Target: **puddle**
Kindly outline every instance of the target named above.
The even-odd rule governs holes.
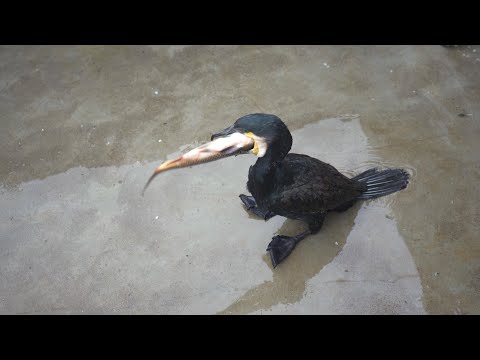
[[[406,246],[394,226],[385,226],[393,221],[385,216],[391,213],[391,205],[399,194],[367,202],[357,204],[346,212],[329,214],[320,232],[302,241],[293,252],[273,273],[273,279],[248,290],[245,294],[219,314],[242,314],[267,310],[278,304],[292,304],[298,302],[308,293],[315,293],[318,302],[338,303],[338,291],[326,291],[321,295],[316,287],[309,286],[310,280],[315,277],[312,283],[319,282],[324,276],[322,269],[334,259],[334,266],[338,267],[336,256],[341,252],[347,241],[356,242],[363,240],[371,230],[363,233],[365,225],[354,226],[360,211],[362,221],[376,228],[375,237],[380,238],[388,237],[390,241],[378,241],[378,248],[375,253],[367,252],[360,261],[349,253],[342,255],[349,258],[351,263],[350,278],[352,274],[361,279],[370,279],[374,283],[383,281],[377,276],[372,277],[368,272],[371,261],[383,260],[386,268],[380,273],[392,275],[390,266],[395,267],[398,274],[411,274],[414,280],[411,284],[415,290],[413,300],[421,296],[421,288],[413,261]],[[304,153],[331,164],[344,173],[352,176],[373,167],[391,166],[396,167],[400,164],[386,164],[376,157],[362,130],[358,115],[351,114],[336,118],[326,119],[314,124],[310,124],[292,133],[294,141],[292,152]],[[277,232],[289,235],[299,233],[304,227],[299,221],[287,220]],[[411,298],[406,309],[400,299],[403,291],[399,291],[393,301],[398,303],[397,312],[421,312],[422,306],[415,301],[415,309],[408,309],[413,303]],[[336,306],[338,313],[375,313],[375,311],[361,306],[349,307],[346,300],[344,308]],[[397,259],[403,259],[400,264],[390,264],[394,246],[399,248]],[[332,313],[333,307],[326,306],[321,308],[315,307],[319,312]],[[299,308],[308,313],[311,308],[300,305]],[[271,267],[268,255],[264,255],[264,261]],[[340,279],[345,277],[343,268],[339,273]],[[407,168],[413,177],[414,183],[415,171]],[[350,249],[359,249],[355,244],[350,244]],[[287,307],[281,311],[294,311]],[[366,242],[367,247],[372,240]],[[370,206],[366,203],[377,204]]]
[[[4,46],[0,52],[0,179],[0,313],[306,313],[384,312],[421,313],[411,295],[418,292],[419,282],[409,260],[412,255],[423,286],[422,304],[429,314],[479,314],[479,193],[480,169],[479,46],[446,47],[440,46],[73,46]],[[278,114],[294,133],[294,150],[318,157],[351,175],[377,165],[406,168],[414,179],[404,192],[355,207],[345,213],[329,215],[321,232],[303,241],[281,267],[272,271],[265,249],[274,233],[296,233],[304,225],[276,217],[265,223],[246,213],[237,196],[244,191],[249,166],[256,160],[252,157],[239,157],[168,173],[154,181],[143,199],[140,191],[153,169],[166,158],[209,139],[212,132],[227,127],[236,117],[258,111]],[[351,248],[368,249],[370,243],[380,247],[374,258],[359,253],[372,264],[378,259],[382,276],[371,276],[367,262],[354,274],[342,273],[341,261],[346,258],[352,264],[361,259],[347,257]],[[377,223],[379,232],[366,239],[366,224]],[[353,304],[347,296],[356,292],[359,304]],[[397,262],[392,252],[402,254]],[[404,238],[408,250],[400,246]]]
[[[384,216],[390,213],[388,200],[380,201],[382,212],[358,205],[346,212],[329,216],[321,232],[304,240],[283,264],[273,271],[265,249],[275,233],[292,234],[303,228],[302,224],[277,216],[266,222],[251,217],[241,205],[238,195],[245,192],[248,169],[256,158],[245,155],[166,173],[156,178],[142,198],[140,194],[146,180],[161,161],[112,167],[92,168],[73,168],[62,174],[21,184],[16,190],[1,189],[0,232],[2,236],[0,259],[0,293],[9,295],[0,304],[0,313],[78,313],[82,310],[92,313],[247,313],[274,308],[277,304],[295,304],[316,289],[315,279],[323,274],[322,268],[331,263],[350,240],[357,216],[362,214],[378,225],[392,222]],[[293,132],[295,151],[309,154],[336,165],[340,170],[356,172],[380,160],[371,154],[357,116],[352,115],[336,119],[326,119]],[[415,272],[402,261],[384,273],[394,278]],[[387,260],[392,256],[392,243],[377,241],[380,247],[377,251]],[[378,286],[401,287],[401,282],[387,283],[371,279]],[[374,238],[389,237],[392,229],[384,228]],[[350,271],[362,280],[362,266]],[[173,157],[193,146],[193,143],[168,156]],[[397,254],[400,259],[411,258],[404,247],[403,253]],[[399,312],[408,312],[418,308],[396,307]],[[326,292],[315,296],[326,299],[335,292]],[[412,275],[415,281],[412,285],[418,293],[419,280]],[[401,237],[394,237],[389,241],[402,242]]]

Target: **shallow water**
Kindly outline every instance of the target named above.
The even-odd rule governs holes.
[[[370,314],[479,313],[480,307],[478,296],[480,247],[478,241],[480,154],[478,117],[480,66],[474,47],[447,49],[440,47],[349,47],[236,47],[0,47],[0,176],[0,313],[152,313],[179,314],[280,313]],[[305,225],[276,216],[265,223],[246,212],[237,196],[245,191],[248,168],[256,160],[250,154],[158,175],[142,199],[141,189],[157,165],[209,140],[211,134],[231,124],[239,116],[257,111],[276,113],[287,123],[294,137],[293,151],[315,156],[351,176],[372,167],[402,167],[412,175],[408,189],[387,197],[358,204],[345,213],[328,215],[321,232],[304,240],[275,271],[265,250],[273,234],[296,234]]]
[[[139,196],[144,183],[157,164],[149,163],[89,169],[80,167],[71,169],[65,173],[21,184],[16,191],[3,191],[1,220],[4,239],[1,266],[3,274],[2,287],[8,294],[18,294],[8,298],[5,310],[19,312],[33,302],[49,302],[53,293],[59,303],[55,308],[71,311],[103,312],[115,303],[110,310],[119,312],[244,313],[271,309],[274,305],[298,303],[305,295],[318,292],[328,282],[355,282],[366,278],[390,294],[389,304],[393,302],[398,313],[417,313],[422,311],[420,279],[410,255],[392,220],[386,217],[392,212],[390,205],[397,195],[377,201],[372,205],[360,204],[345,213],[329,216],[320,234],[311,237],[302,242],[282,265],[273,270],[265,249],[273,234],[295,234],[304,227],[301,223],[276,217],[266,222],[246,213],[237,196],[244,189],[248,168],[255,160],[252,155],[243,156],[161,174],[151,185],[144,197]],[[296,143],[292,151],[319,156],[337,165],[340,170],[356,168],[351,175],[380,162],[370,155],[367,139],[362,131],[358,115],[326,119],[293,132]],[[337,304],[338,291],[327,291],[315,300],[337,305],[316,307],[319,312],[371,311],[368,307],[356,309],[349,304],[342,307]],[[341,251],[347,242],[357,243],[372,231],[374,235],[365,242],[368,247],[377,239],[376,251],[358,260],[352,252],[358,251],[357,245],[351,245],[351,251]],[[320,271],[327,263],[337,268],[326,275]],[[335,258],[340,252],[349,259],[348,264],[338,264],[342,257]],[[372,263],[377,263],[379,274],[370,274]],[[359,215],[362,219],[359,232],[354,224]],[[324,138],[329,139],[312,146],[312,140]],[[392,265],[391,257],[400,258],[401,262]],[[300,301],[296,306],[302,311],[307,311]],[[180,151],[166,157],[174,158],[184,151]],[[46,305],[35,311],[48,311]],[[409,301],[407,306],[402,302],[407,296]],[[367,230],[369,222],[375,230]],[[296,311],[286,307],[285,312]],[[320,285],[309,286],[311,281]],[[245,276],[246,268],[251,275]]]

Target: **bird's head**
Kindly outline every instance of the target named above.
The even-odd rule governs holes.
[[[212,135],[211,140],[213,140],[236,133],[243,135],[253,140],[253,148],[249,151],[258,157],[264,157],[267,153],[271,153],[274,158],[283,159],[290,149],[292,144],[292,138],[290,132],[284,122],[277,116],[269,114],[256,113],[247,115],[240,118],[231,126],[217,133]]]

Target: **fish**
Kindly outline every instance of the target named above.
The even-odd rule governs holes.
[[[157,167],[145,185],[142,192],[142,196],[144,196],[146,190],[155,177],[159,174],[168,170],[183,168],[206,163],[236,155],[247,153],[254,148],[254,140],[251,138],[239,133],[234,133],[224,137],[219,137],[207,143],[193,149],[177,158],[166,161]]]

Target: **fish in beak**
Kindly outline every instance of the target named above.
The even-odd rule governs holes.
[[[200,146],[175,159],[169,160],[160,165],[154,172],[147,182],[142,192],[142,196],[154,177],[160,173],[171,169],[187,167],[213,161],[234,155],[237,155],[247,153],[254,147],[254,141],[253,139],[238,132],[232,126],[212,135],[210,142]]]

